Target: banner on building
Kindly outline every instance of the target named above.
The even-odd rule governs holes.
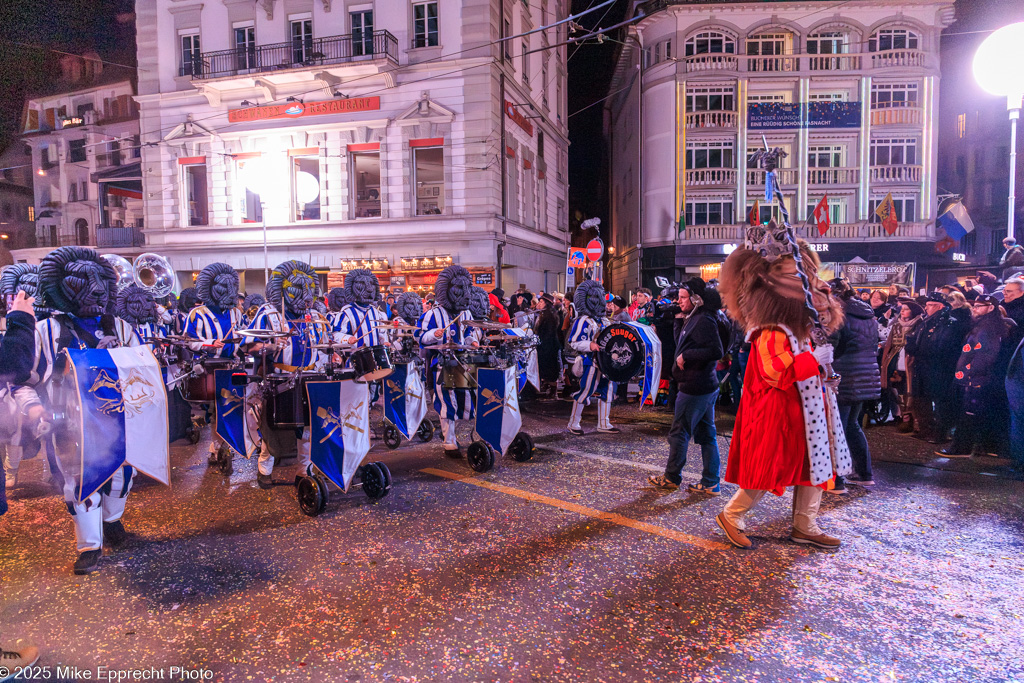
[[[846,279],[852,287],[857,288],[863,287],[880,288],[895,285],[905,286],[914,291],[916,263],[838,263],[836,267],[836,276],[840,276]]]
[[[859,128],[862,120],[861,102],[829,102],[790,103],[772,102],[748,104],[747,119],[748,128],[754,130],[771,130],[809,128]]]

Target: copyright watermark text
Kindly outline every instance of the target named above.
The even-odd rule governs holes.
[[[12,675],[19,680],[88,681],[99,681],[109,683],[119,683],[129,681],[214,681],[213,671],[209,669],[179,666],[123,668],[101,665],[94,668],[57,665],[59,666],[32,666],[11,668],[0,666],[0,681]]]

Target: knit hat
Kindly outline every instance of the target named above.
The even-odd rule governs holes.
[[[947,298],[942,294],[938,292],[934,292],[926,297],[926,303],[929,302],[939,303],[945,306],[949,305]]]
[[[924,315],[924,309],[915,301],[912,300],[908,301],[904,301],[903,304],[909,308],[911,312],[911,317],[914,318]]]

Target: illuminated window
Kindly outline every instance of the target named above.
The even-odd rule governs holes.
[[[376,153],[363,153],[351,155],[350,177],[354,178],[353,189],[354,218],[360,218],[381,217],[381,197],[380,192],[381,186],[380,153]]]
[[[208,200],[207,169],[205,163],[182,166],[182,173],[183,195],[185,203],[184,209],[187,216],[187,226],[203,226],[208,225]]]
[[[959,114],[957,118],[957,128],[958,138],[964,138],[966,133],[966,114]]]
[[[320,161],[318,156],[302,156],[300,157],[292,157],[291,162],[294,221],[321,220],[321,198]]]
[[[255,188],[259,187],[263,173],[263,163],[260,157],[241,159],[236,159],[236,184],[235,193],[236,201],[237,221],[243,223],[254,223],[263,221],[263,216],[260,193]]]
[[[35,213],[34,206],[27,206],[27,215],[28,221],[33,222],[35,221]]]
[[[445,183],[444,174],[444,158],[443,149],[439,147],[433,148],[413,148],[413,152],[415,173],[414,184],[416,191],[416,215],[444,214]]]

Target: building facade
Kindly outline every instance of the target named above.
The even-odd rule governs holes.
[[[897,6],[881,1],[705,2],[654,0],[636,7],[647,15],[634,25],[619,57],[606,108],[606,130],[609,137],[612,239],[616,251],[608,266],[613,287],[652,286],[655,275],[678,279],[698,274],[713,278],[726,255],[742,241],[742,225],[758,200],[761,220],[767,221],[773,209],[765,197],[764,173],[749,163],[751,154],[766,144],[787,152],[777,176],[797,234],[811,241],[825,262],[916,263],[919,270],[935,260],[936,162],[940,32],[954,19],[951,0],[910,0]],[[890,192],[900,224],[892,236],[883,229],[874,210]],[[804,222],[826,194],[832,228],[823,236]],[[861,269],[876,272],[881,287],[884,269]]]
[[[53,248],[66,245],[88,246],[129,256],[139,253],[142,247],[143,214],[138,111],[134,99],[134,74],[124,69],[105,69],[102,61],[94,55],[65,55],[61,60],[61,77],[50,93],[31,97],[26,102],[22,130],[24,142],[30,147],[33,171],[35,235],[33,245],[25,244],[13,251],[16,260],[36,263]]]
[[[31,148],[17,140],[0,153],[0,242],[8,251],[34,247],[36,242],[34,217],[35,211],[33,188],[33,174]]]
[[[374,268],[384,285],[430,293],[439,268],[453,262],[470,268],[480,286],[555,288],[564,266],[567,226],[565,48],[551,48],[565,38],[564,26],[498,42],[556,21],[569,6],[562,0],[530,4],[508,0],[427,0],[422,2],[309,0],[210,1],[159,0],[137,5],[139,85],[147,249],[168,256],[183,282],[209,262],[224,261],[242,271],[245,290],[258,291],[264,284],[264,268],[292,258],[311,263],[331,287],[352,267]]]

